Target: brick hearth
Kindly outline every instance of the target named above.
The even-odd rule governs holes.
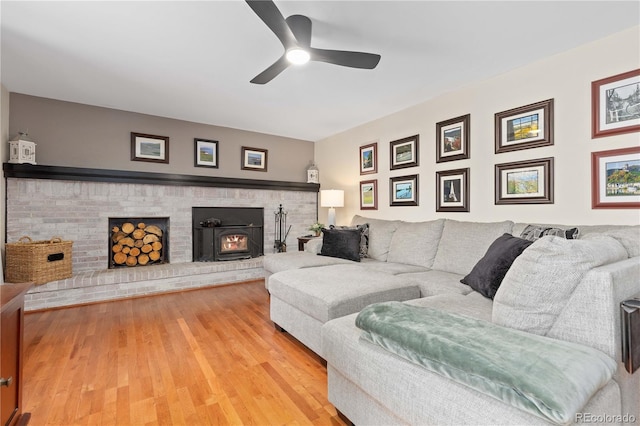
[[[241,282],[263,278],[265,273],[262,267],[262,257],[246,260],[222,262],[196,262],[158,265],[146,267],[124,268],[74,273],[72,278],[51,282],[33,289],[25,296],[25,310],[33,310],[110,300],[194,288]]]

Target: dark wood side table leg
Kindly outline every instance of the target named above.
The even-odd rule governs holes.
[[[310,237],[304,236],[306,237],[298,237],[298,251],[304,251],[305,249],[305,244],[313,238],[314,237]]]

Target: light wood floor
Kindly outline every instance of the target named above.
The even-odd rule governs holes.
[[[25,353],[23,411],[31,413],[30,425],[193,425],[240,424],[263,425],[296,424],[344,425],[326,396],[326,369],[318,357],[286,333],[276,332],[269,318],[269,299],[263,281],[242,284],[27,314],[25,318]]]

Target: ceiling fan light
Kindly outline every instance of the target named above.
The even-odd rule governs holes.
[[[308,52],[303,49],[299,48],[295,48],[287,51],[286,56],[288,61],[295,65],[301,65],[306,63],[310,60],[310,56]]]

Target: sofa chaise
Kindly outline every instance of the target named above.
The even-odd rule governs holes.
[[[416,223],[354,216],[351,226],[343,230],[326,230],[323,240],[311,240],[304,251],[265,255],[271,319],[327,361],[329,399],[341,414],[356,424],[520,424],[623,423],[639,421],[640,373],[630,374],[622,363],[620,303],[640,293],[640,226],[571,226],[516,223],[509,221],[481,223],[441,219]],[[380,330],[396,330],[392,336],[381,335]]]

